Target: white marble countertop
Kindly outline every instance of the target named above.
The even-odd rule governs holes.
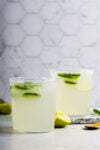
[[[0,150],[100,150],[100,130],[91,130],[93,131],[85,130],[83,129],[84,125],[70,125],[65,128],[59,129],[55,129],[51,132],[50,133],[34,134],[22,134],[14,133],[12,129],[11,116],[0,116]]]

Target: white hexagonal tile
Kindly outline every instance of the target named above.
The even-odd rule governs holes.
[[[1,37],[4,30],[7,25],[7,23],[5,19],[1,13],[0,14],[0,33]]]
[[[21,48],[22,46],[23,51],[26,56],[38,56],[40,53],[43,47],[42,43],[39,37],[35,36],[27,36],[22,43]]]
[[[46,23],[56,23],[61,19],[62,15],[62,11],[58,4],[54,2],[47,2],[49,3],[45,3],[44,6],[43,6],[41,11],[40,14]]]
[[[6,4],[7,1],[5,0],[1,0],[0,3],[0,10],[2,10]]]
[[[0,98],[2,98],[2,96],[5,90],[4,84],[3,83],[1,79],[0,81]]]
[[[86,25],[88,26],[84,26],[81,30],[79,34],[79,38],[81,43],[82,43],[83,46],[90,46],[96,44],[96,43],[98,40],[99,34],[97,30],[97,27],[94,25],[90,25],[92,26]]]
[[[27,14],[23,20],[21,25],[23,29],[24,29],[27,34],[31,35],[35,35],[39,33],[43,25],[43,21],[42,20],[38,14]]]
[[[19,0],[6,0],[9,2],[19,2]]]
[[[96,23],[97,27],[98,33],[100,32],[100,16]],[[99,43],[99,42],[98,41],[98,43]]]
[[[7,68],[3,57],[0,57],[0,78],[4,78],[3,77],[5,73],[6,70],[7,72]]]
[[[0,56],[1,58],[3,54],[6,47],[6,46],[3,40],[0,40]]]
[[[18,68],[14,67],[16,68],[9,67],[6,67],[6,69],[4,75],[2,77],[3,82],[5,85],[6,89],[10,88],[9,87],[9,79],[15,77],[22,77],[22,71],[20,67],[16,67]]]
[[[93,2],[88,2],[90,3],[85,3],[80,10],[80,17],[83,23],[86,24],[92,24],[96,23],[97,19],[99,18],[99,14],[100,14],[98,9],[95,3]]]
[[[51,78],[50,69],[50,67],[48,65],[46,68],[46,65],[44,69],[43,67],[43,69],[40,73],[41,77],[46,78]]]
[[[7,94],[3,94],[2,98],[7,102],[5,103],[11,103],[12,102],[11,99],[9,89],[5,89],[4,93],[5,93]]]
[[[59,68],[62,68],[60,69],[64,68],[66,70],[72,70],[70,69],[75,70],[82,68],[81,67],[79,63],[78,59],[74,58],[69,58],[65,57],[67,58],[62,59],[61,63],[59,64]]]
[[[80,7],[83,2],[83,0],[76,0],[78,1],[72,0],[57,0],[64,11],[68,13],[74,13],[78,11]]]
[[[20,66],[23,60],[23,54],[21,49],[20,48],[10,47],[6,47],[5,51],[4,52],[2,58],[3,56],[6,66],[10,67],[14,67],[15,68]]]
[[[16,46],[20,44],[24,37],[24,35],[21,29],[18,25],[8,25],[3,34],[3,36],[4,40],[7,45]]]
[[[44,0],[22,0],[21,2],[23,6],[27,12],[39,12],[40,9],[44,2]]]
[[[100,1],[98,0],[93,1],[95,2],[98,9],[100,9]]]
[[[64,36],[59,46],[60,46],[60,50],[62,54],[64,57],[67,56],[78,56],[78,53],[80,49],[80,45],[79,38],[78,40],[76,36]]]
[[[62,58],[57,47],[45,47],[40,57],[44,64],[51,66],[55,65],[53,66],[55,66],[60,62]]]
[[[81,62],[82,66],[87,67],[95,67],[97,64],[98,59],[99,61],[99,55],[97,50],[96,47],[85,47],[81,49],[80,54],[80,64]]]
[[[79,31],[81,27],[81,23],[78,17],[76,16],[78,15],[72,14],[69,14],[65,15],[62,19],[60,23],[60,27],[62,31],[66,34],[71,35],[77,34]]]
[[[18,66],[18,68],[14,67],[16,68],[8,68],[10,67],[6,68],[4,75],[2,77],[3,82],[5,86],[5,90],[3,95],[2,98],[4,98],[7,102],[11,102],[10,95],[10,93],[9,84],[10,86],[9,82],[9,78],[16,77],[22,77],[21,70]]]
[[[56,2],[56,0],[47,0],[47,2]]]
[[[58,44],[62,38],[63,34],[57,25],[46,25],[43,29],[40,35],[40,36],[43,41],[45,45],[49,46],[53,46]]]
[[[95,68],[93,70],[92,83],[92,90],[95,90],[96,89],[98,85],[97,84],[99,80],[99,75]]]
[[[97,62],[98,61],[96,65],[95,64],[95,68],[98,72],[98,73],[100,77],[100,60],[98,58]],[[99,55],[100,55],[100,54],[99,53]]]
[[[96,23],[97,26],[99,31],[100,31],[100,17]]]
[[[40,72],[44,69],[44,67],[41,62],[40,59],[36,58],[32,59],[34,58],[28,58],[30,59],[26,58],[22,64],[21,68],[22,66],[22,69],[23,75],[27,77],[37,77],[41,76]]]
[[[93,108],[97,108],[95,107],[99,108],[100,106],[100,86],[97,86],[96,88],[92,90],[92,96],[91,100],[92,98],[91,103],[91,107]],[[98,83],[97,82],[97,84],[98,84]]]
[[[8,3],[7,4],[4,8],[3,13],[8,23],[17,23],[21,20],[24,15],[24,11],[20,5],[20,4],[16,2],[17,3],[10,2]]]

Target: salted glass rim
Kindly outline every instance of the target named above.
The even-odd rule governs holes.
[[[37,78],[33,77],[11,77],[10,79],[9,77],[9,82],[12,83],[17,83],[15,82],[19,83],[30,82],[40,83],[49,82],[53,82],[56,80],[50,77],[47,78],[47,77],[38,78],[40,77]]]
[[[84,73],[93,74],[94,70],[92,69],[68,69],[70,70],[64,69],[50,69],[50,73],[54,73],[52,72],[57,73],[74,73],[72,74],[77,73],[81,73],[79,74]]]

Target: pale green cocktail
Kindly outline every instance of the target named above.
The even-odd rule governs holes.
[[[92,71],[86,70],[78,72],[75,73],[71,72],[57,72],[57,80],[58,84],[57,89],[57,109],[62,111],[63,112],[68,114],[69,115],[87,115],[89,112],[90,103],[90,99],[91,87]]]
[[[20,78],[13,78],[11,79],[10,80],[11,99],[12,101],[12,112],[13,124],[13,128],[21,132],[46,132],[51,131],[54,127],[54,123],[55,105],[55,82],[50,80],[39,80]]]

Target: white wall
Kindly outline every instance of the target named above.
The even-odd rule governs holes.
[[[100,24],[100,0],[7,0],[0,0],[0,97],[4,98],[9,102],[9,96],[8,87],[9,89],[8,79],[9,77],[18,76],[48,75],[49,68],[56,68],[59,66],[69,68],[81,67],[82,68],[90,68],[95,70],[93,89],[93,97],[92,106],[100,106],[100,83],[99,85],[100,77]]]

